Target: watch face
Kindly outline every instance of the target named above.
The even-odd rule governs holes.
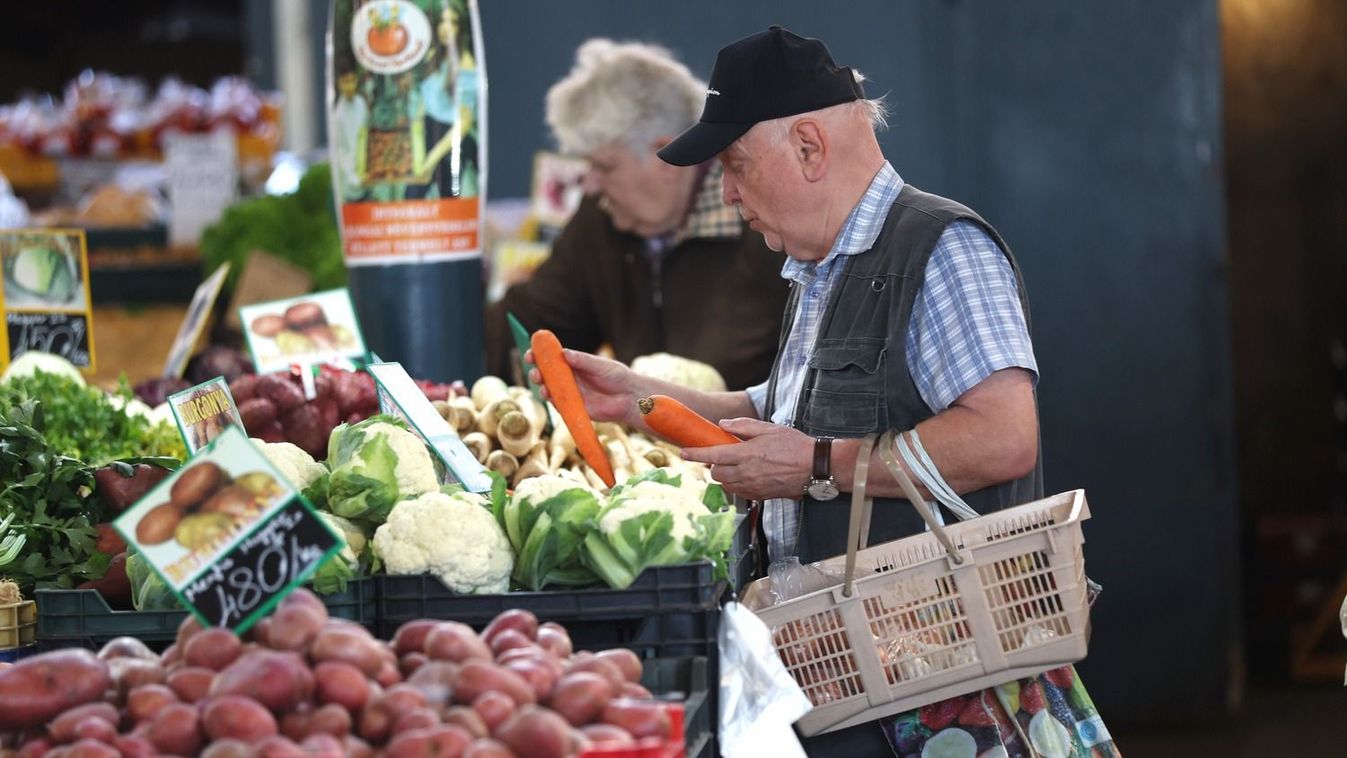
[[[835,499],[839,495],[839,490],[835,482],[830,479],[812,480],[807,489],[808,495],[815,500],[824,501]]]

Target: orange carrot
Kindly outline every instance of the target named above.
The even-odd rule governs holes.
[[[555,334],[545,328],[532,333],[531,344],[534,361],[541,374],[554,406],[574,439],[578,450],[589,465],[610,488],[615,485],[615,477],[605,448],[599,440],[590,416],[584,404],[572,369],[566,361],[562,352],[562,346]]]
[[[706,447],[737,443],[743,441],[692,410],[677,400],[662,394],[638,399],[637,404],[645,422],[655,432],[681,447]]]

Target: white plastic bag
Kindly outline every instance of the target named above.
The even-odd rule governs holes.
[[[791,725],[811,709],[811,703],[780,661],[768,629],[753,612],[740,603],[730,602],[723,607],[718,639],[720,655],[720,753],[728,758],[769,755],[773,758],[803,758],[805,754]]]

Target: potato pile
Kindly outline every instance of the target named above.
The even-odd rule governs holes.
[[[486,375],[473,384],[469,395],[433,401],[433,405],[459,435],[469,450],[486,468],[499,472],[515,488],[523,479],[554,473],[571,477],[600,491],[608,488],[577,451],[573,437],[550,404],[539,404],[527,388],[507,385],[499,378]],[[622,482],[631,476],[654,468],[668,467],[710,482],[709,469],[700,463],[682,461],[677,446],[627,429],[616,423],[596,423],[595,427],[612,464],[616,481]],[[550,417],[551,435],[544,432]]]
[[[655,747],[677,738],[668,705],[655,701],[638,683],[643,667],[632,651],[574,652],[566,629],[518,609],[501,613],[481,634],[458,622],[421,620],[402,625],[391,642],[380,641],[356,623],[329,617],[323,603],[307,590],[297,590],[242,639],[225,629],[203,628],[190,616],[180,626],[176,641],[160,657],[132,637],[111,641],[98,654],[76,649],[51,652],[0,666],[0,756],[100,756],[199,755],[208,757],[321,755],[326,756],[561,757],[614,748]]]

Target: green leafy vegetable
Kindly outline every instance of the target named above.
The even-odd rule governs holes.
[[[409,430],[402,421],[386,415],[376,415],[353,425],[343,424],[334,429],[330,437],[327,462],[330,468],[327,489],[327,507],[332,513],[372,527],[383,524],[396,501],[439,490],[440,486],[432,456],[423,441]]]
[[[94,550],[97,533],[95,526],[104,516],[95,501],[84,501],[94,482],[92,469],[77,459],[67,456],[44,436],[44,406],[33,399],[24,399],[11,405],[0,401],[0,519],[5,524],[0,551],[0,571],[16,580],[24,592],[37,588],[70,588],[83,581],[100,579],[106,571],[111,558]]]
[[[266,196],[245,200],[226,209],[220,220],[203,231],[200,242],[200,251],[207,269],[212,271],[227,261],[232,263],[225,287],[232,289],[252,252],[259,249],[289,262],[309,272],[314,277],[313,286],[316,291],[345,286],[346,276],[339,233],[334,211],[330,166],[323,162],[311,167],[301,179],[297,190],[292,194]]]
[[[132,605],[137,610],[174,610],[182,607],[181,603],[158,574],[153,571],[148,562],[141,554],[132,550],[128,550],[125,567],[132,590]]]
[[[44,419],[43,436],[51,445],[62,453],[94,466],[117,460],[153,456],[167,457],[181,460],[187,457],[180,435],[172,423],[152,421],[144,415],[128,411],[133,398],[124,376],[117,395],[113,396],[70,377],[38,369],[27,376],[11,376],[0,384],[0,407],[12,407],[30,399],[42,402]]]
[[[564,476],[547,475],[525,479],[510,497],[505,498],[504,480],[497,472],[490,472],[493,478],[492,509],[517,554],[513,577],[518,585],[535,591],[551,585],[568,586],[584,586],[598,583],[598,577],[582,561],[580,553],[585,537],[600,509],[600,495],[590,488]]]

